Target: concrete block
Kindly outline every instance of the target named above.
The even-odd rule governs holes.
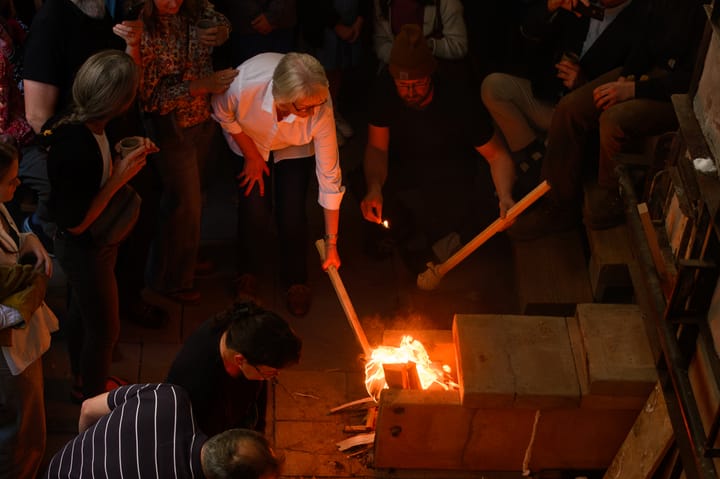
[[[453,325],[453,333],[457,350],[460,392],[463,406],[469,408],[490,408],[521,407],[537,409],[565,407],[578,407],[580,398],[580,392],[573,358],[564,318],[536,316],[488,315],[456,315]]]
[[[618,395],[617,396],[596,394],[591,394],[588,374],[587,357],[577,317],[567,317],[567,327],[576,367],[576,371],[581,392],[580,407],[590,409],[617,409],[640,410],[644,405],[647,397],[642,395],[638,396]]]
[[[521,471],[526,450],[529,445],[536,411],[531,409],[515,409],[476,409],[472,419],[471,434],[466,446],[463,459],[464,467],[471,470],[494,471]]]
[[[376,428],[374,468],[449,469],[461,469],[463,465],[465,447],[471,431],[472,418],[476,411],[461,406],[457,391],[430,391],[387,389],[381,394]]]
[[[645,329],[643,314],[637,305],[581,304],[577,308],[577,317],[585,353],[589,391],[592,394],[615,396],[636,396],[647,398],[657,380],[655,365]]]
[[[537,429],[531,453],[530,469],[534,471],[549,469],[603,469],[609,466],[631,428],[638,414],[636,410],[565,409],[541,411]]]

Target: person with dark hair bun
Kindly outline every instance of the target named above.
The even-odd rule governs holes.
[[[204,322],[186,341],[171,366],[166,382],[180,385],[188,391],[199,427],[210,436],[231,428],[248,428],[264,433],[267,395],[267,380],[274,380],[280,370],[298,362],[300,358],[301,342],[285,320],[273,312],[263,309],[252,303],[235,303],[232,307]]]

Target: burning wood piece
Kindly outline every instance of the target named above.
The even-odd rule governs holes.
[[[551,189],[550,185],[545,180],[513,206],[507,213],[505,218],[498,218],[486,228],[456,252],[443,263],[436,265],[431,262],[427,263],[428,269],[424,272],[419,274],[417,278],[417,285],[419,289],[426,290],[434,290],[439,284],[441,280],[445,275],[479,247],[492,237],[496,233],[504,229],[519,215],[526,209]]]
[[[347,292],[337,270],[334,266],[330,266],[327,271],[347,319],[352,329],[362,348],[366,358],[370,358],[372,351],[366,336]],[[325,244],[324,240],[318,239],[315,244],[322,261],[326,259]]]
[[[365,382],[368,393],[377,401],[383,389],[390,387],[420,389],[428,389],[431,385],[436,384],[448,390],[442,379],[445,373],[440,365],[432,362],[423,344],[408,335],[401,337],[400,345],[396,347],[383,345],[376,348],[365,366]]]
[[[344,432],[349,433],[367,432],[374,431],[377,417],[377,413],[378,409],[376,406],[372,408],[368,409],[365,419],[365,424],[361,425],[350,425],[344,427]]]
[[[382,364],[386,383],[389,388],[404,389],[421,389],[421,386],[415,362],[409,362],[402,364]]]

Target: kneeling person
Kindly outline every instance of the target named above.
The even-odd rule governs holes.
[[[231,308],[206,321],[188,338],[172,364],[166,382],[180,385],[188,391],[196,418],[201,429],[212,436],[229,428],[242,427],[264,432],[267,395],[267,380],[275,378],[279,370],[300,361],[301,342],[284,319],[272,312],[264,310],[252,303],[236,303]]]

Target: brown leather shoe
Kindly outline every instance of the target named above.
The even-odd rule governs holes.
[[[286,296],[286,305],[289,312],[295,316],[300,317],[305,316],[310,309],[312,296],[310,288],[304,284],[294,284],[288,290]]]

